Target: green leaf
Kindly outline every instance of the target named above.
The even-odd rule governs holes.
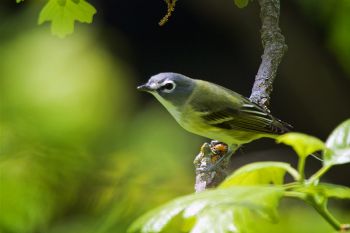
[[[268,184],[272,183],[275,184],[283,184],[285,174],[287,172],[292,175],[295,180],[299,180],[299,175],[297,171],[287,163],[279,162],[255,162],[257,163],[252,163],[244,166],[235,171],[234,173],[223,181],[219,187],[221,188],[225,188],[237,185],[247,185]]]
[[[96,10],[93,6],[84,0],[49,0],[40,13],[38,23],[41,24],[47,21],[51,21],[51,30],[52,34],[56,35],[62,38],[69,34],[73,33],[74,29],[74,24],[76,20],[83,23],[91,23]]]
[[[24,1],[25,0],[16,0],[16,3],[20,3]]]
[[[250,0],[234,0],[235,5],[240,8],[243,8],[247,6],[249,1]]]
[[[247,227],[246,219],[254,219],[258,216],[270,221],[275,221],[277,217],[277,207],[280,199],[284,193],[283,187],[268,187],[262,186],[260,187],[246,186],[244,187],[234,187],[230,188],[205,191],[201,193],[193,194],[176,199],[156,209],[149,212],[142,216],[133,223],[129,229],[129,232],[141,231],[142,232],[159,232],[176,216],[182,212],[182,218],[186,220],[195,218],[195,222],[191,232],[201,233],[208,232],[216,233],[217,232],[239,232],[243,227]],[[255,225],[254,222],[248,226]]]
[[[327,198],[349,199],[350,199],[350,188],[345,186],[337,185],[326,183],[320,183],[317,185],[313,185],[300,187],[296,188],[296,191],[307,193],[313,195],[318,195]]]
[[[323,142],[317,138],[312,136],[300,133],[292,132],[291,133],[287,133],[277,137],[276,141],[278,142],[276,143],[283,143],[292,147],[296,152],[299,156],[304,158],[313,153],[317,151],[325,149],[325,146]]]
[[[350,161],[350,118],[339,125],[331,134],[328,138],[326,142],[326,145],[327,149],[324,154],[324,165],[328,165],[328,166],[332,165],[349,163]]]

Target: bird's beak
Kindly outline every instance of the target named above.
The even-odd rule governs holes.
[[[139,86],[138,85],[137,90],[141,91],[148,92],[154,91],[154,87],[153,89],[150,85],[144,84]]]

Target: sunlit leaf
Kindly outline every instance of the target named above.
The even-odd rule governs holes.
[[[339,125],[331,134],[328,139],[327,138],[326,145],[327,149],[324,154],[324,164],[327,165],[343,164],[348,163],[350,162],[350,119],[349,119]]]
[[[291,132],[292,133],[287,133],[277,137],[277,140],[276,138],[277,143],[283,143],[288,145],[292,147],[300,157],[304,157],[304,158],[313,153],[320,150],[322,150],[326,147],[322,141],[315,137],[301,133]]]
[[[209,190],[201,193],[193,194],[176,199],[142,216],[132,224],[128,231],[133,232],[137,231],[146,232],[159,232],[177,215],[183,212],[182,218],[187,219],[195,218],[196,220],[191,232],[193,233],[216,232],[238,232],[246,223],[241,219],[254,219],[256,215],[270,221],[275,221],[277,217],[277,207],[280,199],[284,192],[282,188],[278,187],[257,187],[248,186],[244,187],[235,187],[224,189]]]
[[[19,3],[25,1],[23,0],[16,0],[16,3]]]
[[[243,8],[247,6],[249,1],[250,0],[234,0],[235,5],[240,8]]]
[[[314,185],[299,187],[295,190],[302,192],[308,193],[314,195],[318,195],[322,196],[326,198],[331,198],[346,199],[350,199],[350,188],[345,186],[338,185],[326,183],[321,183],[317,185]]]
[[[40,13],[38,23],[41,24],[47,21],[51,21],[51,33],[60,37],[64,37],[69,34],[73,33],[74,29],[74,24],[76,20],[83,23],[91,23],[96,10],[93,6],[84,0],[49,0]]]
[[[284,177],[287,172],[293,176],[293,178],[297,180],[299,176],[298,172],[287,163],[279,162],[257,162],[255,163],[249,164],[242,167],[237,170],[223,182],[219,187],[224,188],[229,187],[237,185],[246,185],[267,184],[271,183],[276,184],[282,184],[284,180]]]

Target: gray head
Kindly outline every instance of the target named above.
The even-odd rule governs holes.
[[[172,73],[162,73],[155,75],[150,78],[146,84],[137,87],[138,90],[148,92],[154,95],[158,99],[160,97],[178,107],[185,103],[188,98],[192,93],[193,89],[195,85],[195,81],[192,79],[180,74],[176,73]]]

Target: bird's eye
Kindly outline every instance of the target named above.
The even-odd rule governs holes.
[[[176,87],[175,83],[171,81],[172,82],[168,82],[164,84],[161,88],[161,90],[167,93],[168,93],[172,92],[175,88]]]
[[[164,89],[168,90],[172,90],[174,86],[172,83],[168,83],[164,85]]]

